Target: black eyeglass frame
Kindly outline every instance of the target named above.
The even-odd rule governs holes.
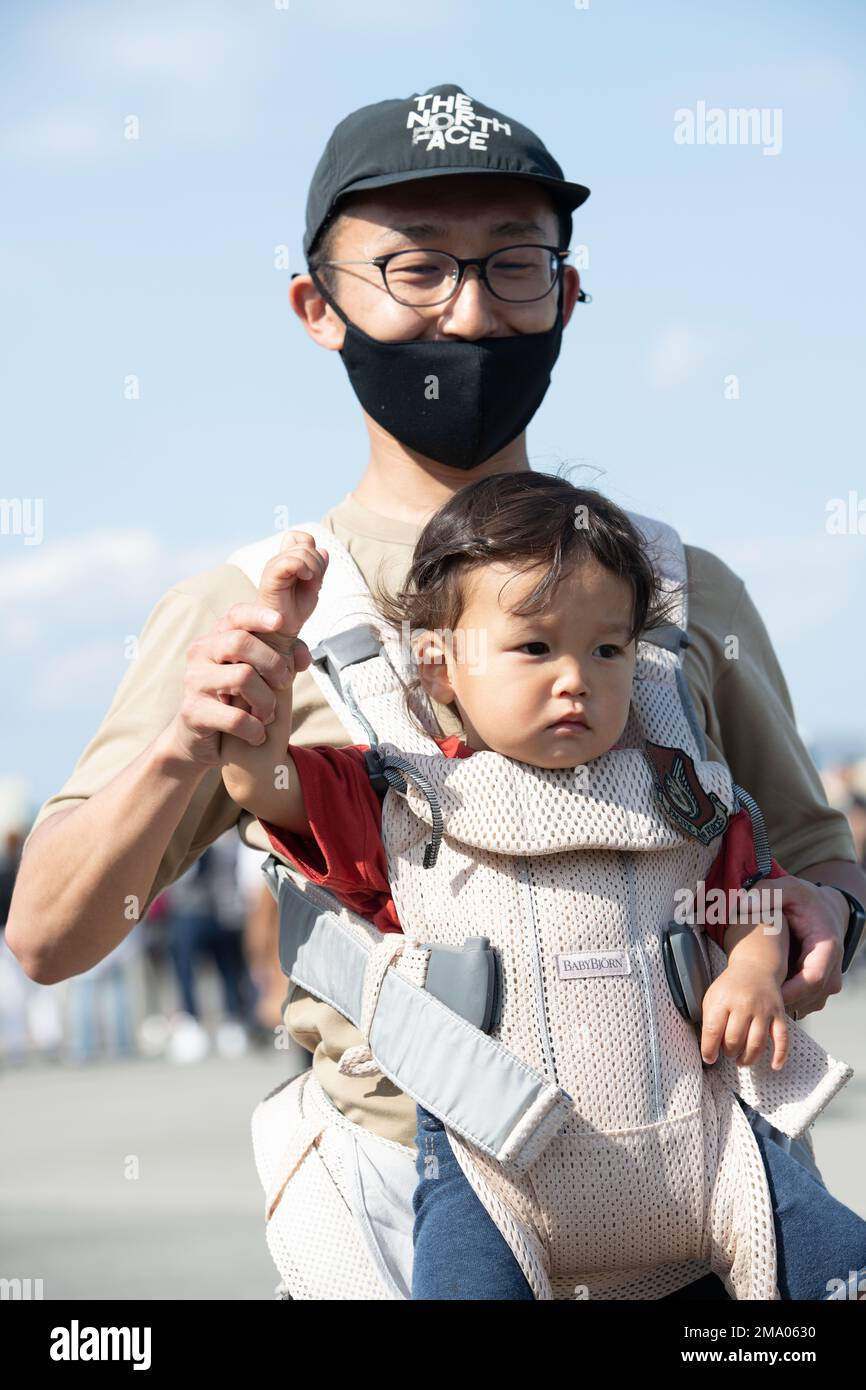
[[[478,267],[480,281],[494,297],[505,303],[534,303],[550,294],[556,287],[561,278],[564,261],[571,253],[570,249],[563,250],[557,247],[536,243],[521,243],[511,246],[501,247],[483,257],[475,258],[461,258],[437,248],[407,247],[366,260],[331,260],[320,262],[318,266],[337,267],[352,265],[375,265],[381,270],[384,287],[391,297],[406,307],[421,308],[434,307],[448,302],[459,290],[467,266],[474,265]],[[386,272],[388,263],[397,256],[425,252],[447,257],[457,265],[457,278],[450,293],[442,299],[424,304],[408,304],[396,297],[388,284]],[[546,250],[557,258],[556,272],[549,288],[541,295],[523,300],[512,300],[498,294],[491,286],[487,276],[487,263],[493,258],[506,252],[525,248]],[[577,302],[590,303],[591,297],[581,287],[577,297]]]

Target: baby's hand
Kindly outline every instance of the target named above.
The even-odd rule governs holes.
[[[317,550],[313,537],[303,531],[287,531],[282,541],[279,553],[268,561],[261,576],[257,598],[259,603],[279,613],[282,621],[274,631],[269,643],[287,657],[295,646],[304,647],[304,643],[295,643],[298,632],[314,610],[329,557],[327,551]],[[297,662],[296,669],[305,669],[308,663],[304,660],[303,665]]]
[[[764,1051],[769,1034],[773,1048],[772,1069],[781,1070],[789,1051],[789,1030],[781,991],[772,972],[753,963],[739,965],[732,962],[711,985],[704,996],[702,1011],[701,1055],[707,1064],[715,1063],[721,1049],[739,1065],[752,1066]]]

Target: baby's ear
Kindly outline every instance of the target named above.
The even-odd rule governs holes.
[[[442,704],[449,704],[455,697],[449,674],[446,647],[439,633],[429,631],[416,634],[412,642],[413,660],[424,690],[433,699]]]

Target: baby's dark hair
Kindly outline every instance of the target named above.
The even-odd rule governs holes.
[[[630,640],[670,621],[676,601],[684,586],[662,588],[640,533],[623,510],[594,489],[578,487],[561,476],[529,471],[491,475],[464,486],[429,519],[418,537],[405,582],[394,594],[378,580],[371,588],[385,625],[400,637],[436,630],[454,632],[465,608],[466,578],[471,572],[496,562],[505,563],[520,573],[545,565],[546,573],[522,603],[506,610],[519,617],[543,611],[562,577],[589,557],[631,584],[634,598]],[[410,703],[413,692],[424,687],[418,674],[405,686],[406,709],[415,727],[424,730]]]

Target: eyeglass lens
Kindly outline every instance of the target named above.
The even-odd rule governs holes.
[[[445,252],[408,250],[396,254],[387,262],[386,279],[389,292],[401,302],[415,306],[428,305],[448,298],[452,292],[458,271],[457,262]],[[488,282],[493,292],[503,299],[517,302],[542,297],[551,289],[556,277],[558,262],[549,250],[539,246],[522,245],[503,249],[488,260],[486,271]]]

